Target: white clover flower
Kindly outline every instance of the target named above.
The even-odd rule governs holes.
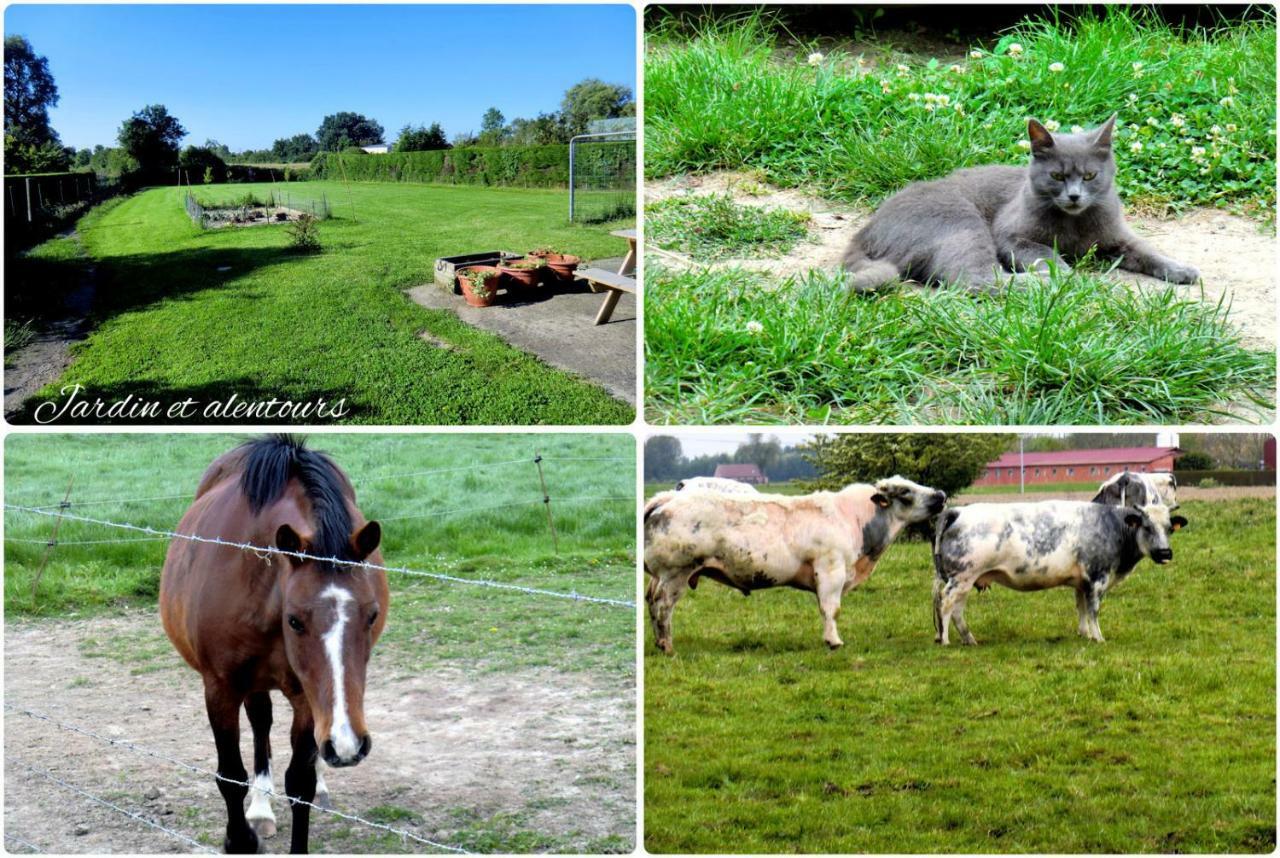
[[[907,95],[907,100],[914,102],[919,101],[921,97],[919,93],[912,92]]]
[[[1128,145],[1131,152],[1137,153],[1143,150],[1143,144],[1139,141],[1134,141]]]
[[[923,97],[924,101],[928,104],[934,103],[938,100],[938,96],[933,93],[925,93]]]
[[[1191,151],[1191,156],[1193,160],[1203,159],[1207,151],[1205,147],[1199,146],[1192,146]]]
[[[953,64],[949,66],[949,71],[955,74],[963,74],[965,70],[963,66],[957,64]]]
[[[937,101],[940,105],[944,106],[948,106],[950,103],[950,96],[946,94],[941,94],[937,96]]]
[[[1127,127],[1131,133],[1135,133],[1139,130],[1139,126],[1134,123],[1130,123]]]
[[[1234,104],[1234,98],[1231,96],[1226,96],[1219,100],[1220,106],[1227,107],[1232,107]]]
[[[807,61],[810,66],[819,66],[824,61],[825,57],[821,52],[813,52],[808,55]]]
[[[960,102],[956,102],[953,106],[955,112],[960,115],[965,115],[962,104]]]
[[[924,108],[927,112],[931,112],[935,111],[936,107],[935,103],[925,103]]]
[[[1075,134],[1083,133],[1085,129],[1079,125],[1071,125],[1071,132]]]
[[[758,321],[752,320],[747,322],[746,327],[746,331],[753,336],[761,334],[765,327]]]
[[[1152,127],[1160,127],[1160,121],[1155,117],[1153,116],[1146,119],[1146,124]]]
[[[1025,150],[1030,150],[1031,144],[1029,140],[1023,139],[1024,140],[1019,140],[1017,144],[1018,148]]]
[[[1143,72],[1144,66],[1143,62],[1137,61],[1132,63],[1132,69],[1134,73],[1135,77],[1140,77]]]
[[[978,50],[973,50],[969,53],[969,57],[976,60],[982,58],[983,56],[982,52]]]
[[[1023,46],[1019,43],[1010,43],[1007,49],[1008,54],[1015,57],[1021,56],[1023,54],[1024,50]]]
[[[910,70],[908,66],[904,64],[897,64],[896,67],[897,72],[904,75],[909,73]]]
[[[1215,136],[1219,136],[1222,132],[1222,128],[1217,125],[1213,125],[1209,130],[1210,135]]]
[[[1137,103],[1138,97],[1136,93],[1129,93],[1127,97],[1127,101],[1131,104]]]
[[[1057,121],[1053,120],[1048,120],[1043,124],[1047,131],[1053,132],[1058,130],[1061,126]]]
[[[1233,133],[1238,130],[1238,126],[1232,123],[1228,123],[1225,127],[1225,130],[1229,133]]]
[[[1181,128],[1185,126],[1185,119],[1181,114],[1175,113],[1170,115],[1169,121],[1171,125],[1177,128]]]
[[[1048,68],[1050,72],[1057,73],[1063,72],[1065,69],[1065,65],[1060,62],[1055,62],[1050,64]]]

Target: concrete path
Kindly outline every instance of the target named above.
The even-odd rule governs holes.
[[[461,296],[454,295],[434,283],[423,284],[407,290],[406,294],[419,305],[429,309],[452,311],[465,323],[497,335],[514,347],[536,356],[551,366],[579,375],[600,385],[613,395],[633,405],[637,404],[636,385],[637,312],[635,296],[623,294],[609,322],[596,327],[594,320],[606,294],[590,292],[587,286],[580,281],[529,301],[478,308],[467,305]],[[610,267],[607,260],[591,265]]]

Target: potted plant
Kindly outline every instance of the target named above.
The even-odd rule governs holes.
[[[551,248],[543,247],[528,252],[526,257],[533,258],[545,258],[555,253]]]
[[[560,281],[571,282],[574,278],[574,272],[581,262],[579,257],[569,254],[553,252],[544,257],[548,267]]]
[[[546,265],[544,261],[540,259],[527,257],[519,260],[505,260],[499,264],[499,270],[512,282],[522,287],[533,287],[539,285],[542,272]]]
[[[501,273],[495,266],[477,266],[463,270],[459,274],[459,279],[465,300],[469,305],[477,307],[485,307],[490,306],[496,302]]]

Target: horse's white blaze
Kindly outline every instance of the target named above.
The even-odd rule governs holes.
[[[275,820],[270,800],[273,793],[273,779],[269,762],[267,770],[256,775],[253,781],[254,788],[251,792],[251,802],[245,817],[250,820],[260,819]]]
[[[349,760],[358,753],[360,744],[349,722],[344,675],[343,644],[344,632],[348,619],[349,605],[355,601],[350,593],[331,583],[321,594],[322,598],[330,599],[333,603],[334,621],[322,638],[333,676],[333,708],[330,732],[330,739],[339,758]]]

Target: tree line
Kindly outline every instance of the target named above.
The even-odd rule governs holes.
[[[12,35],[5,38],[5,170],[12,174],[88,169],[138,185],[170,181],[179,167],[191,183],[225,181],[228,163],[306,163],[322,152],[364,151],[362,147],[386,144],[386,131],[376,119],[345,110],[324,117],[315,133],[306,132],[275,140],[270,148],[237,152],[213,139],[180,149],[186,130],[164,105],[147,105],[124,121],[117,134],[116,145],[79,149],[64,145],[49,122],[48,110],[58,104],[59,94],[46,58],[37,54],[25,36]],[[463,132],[450,141],[439,122],[402,127],[391,149],[400,152],[425,151],[467,146],[496,146],[564,143],[597,120],[635,116],[635,104],[631,88],[589,77],[567,89],[557,111],[508,121],[497,107],[489,107],[480,118],[480,132]]]

